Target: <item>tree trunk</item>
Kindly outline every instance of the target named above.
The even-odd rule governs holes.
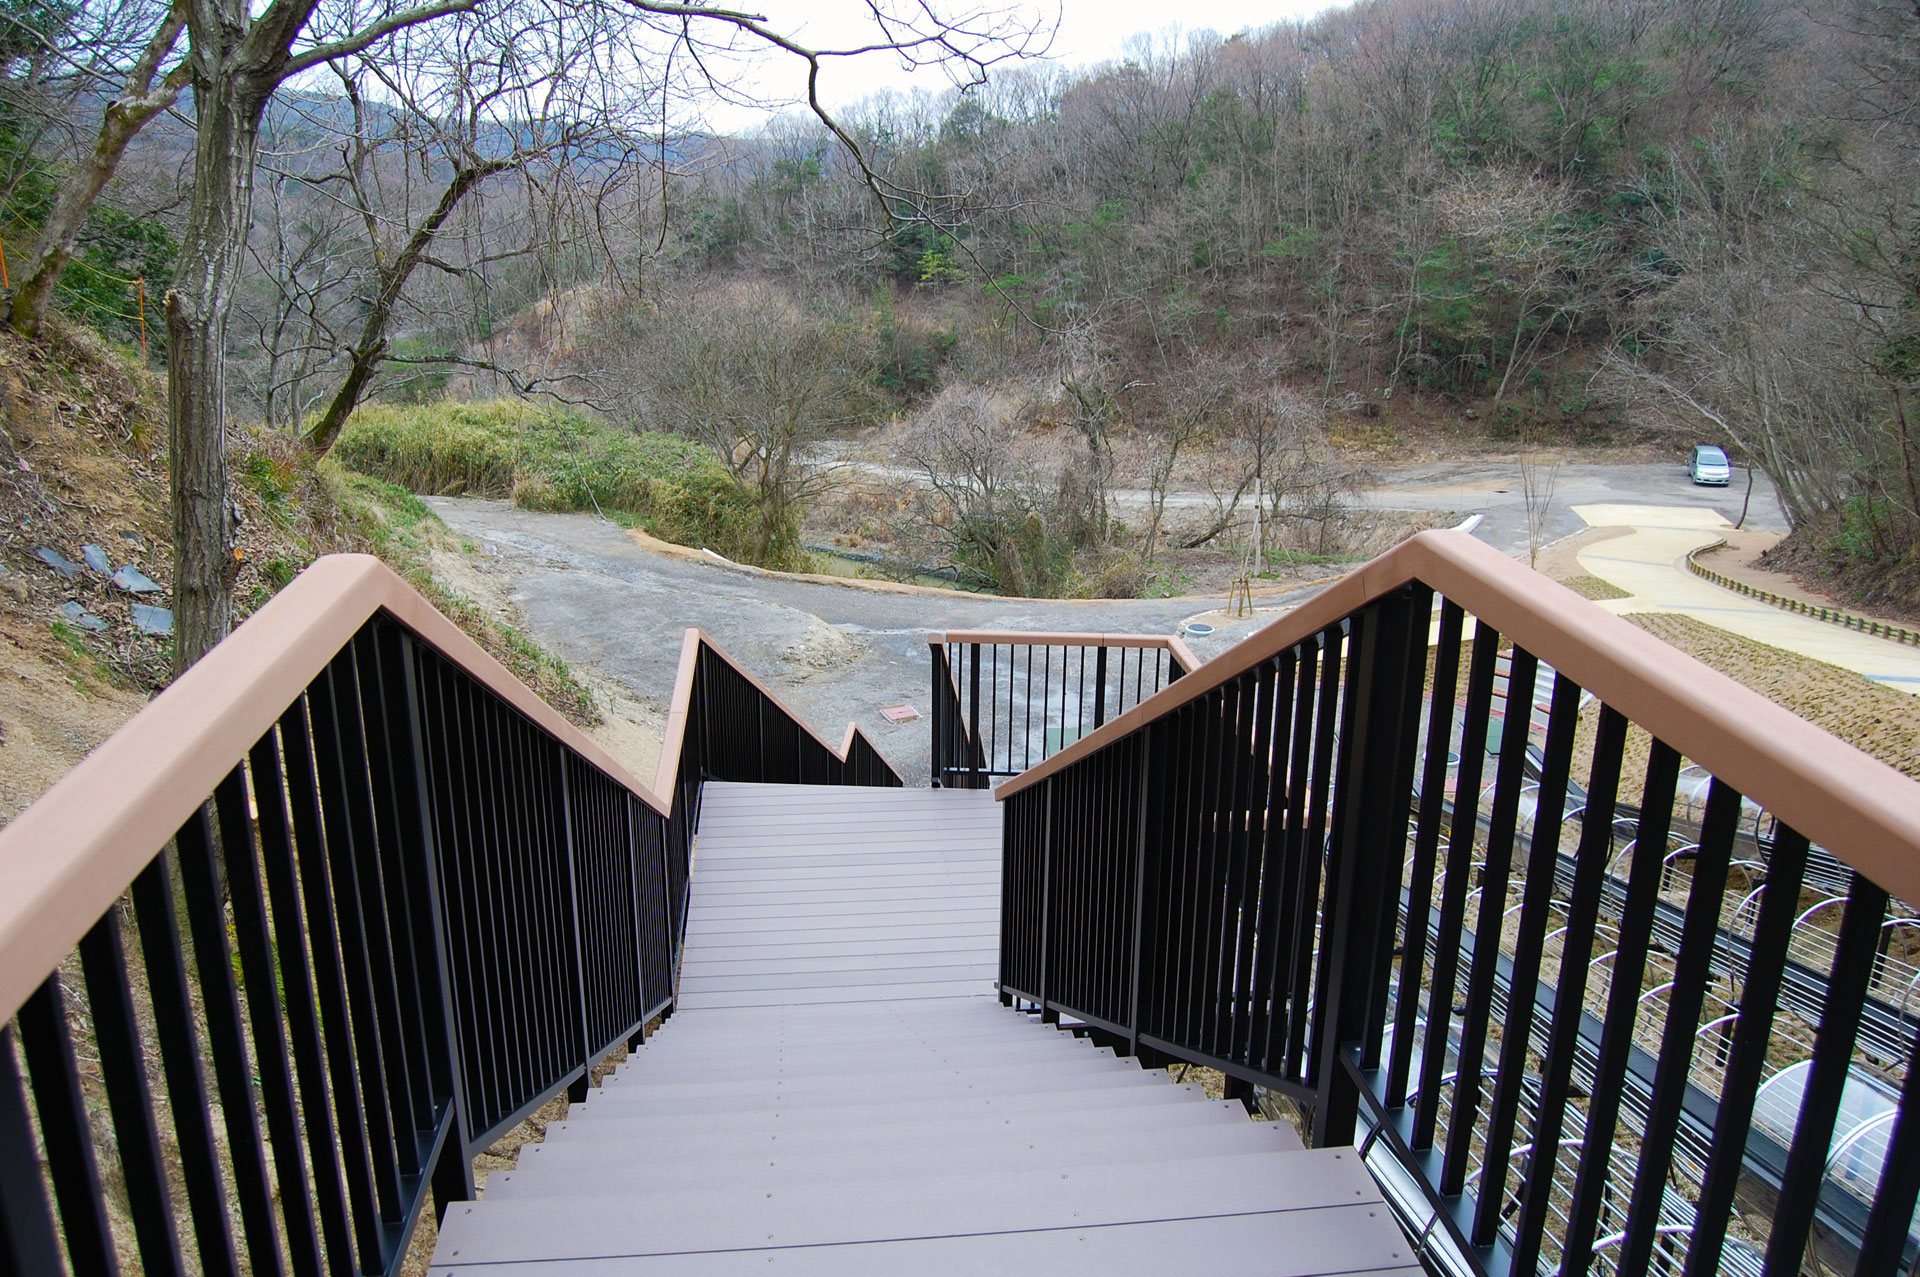
[[[242,76],[225,71],[209,76],[204,69],[195,77],[197,128],[194,185],[173,288],[165,298],[170,345],[168,373],[175,620],[174,666],[182,673],[229,633],[232,626],[231,586],[237,569],[225,463],[225,351],[228,317],[251,217],[252,182],[264,96],[253,92]]]

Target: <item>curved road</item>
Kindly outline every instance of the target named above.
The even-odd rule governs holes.
[[[1224,598],[1067,601],[889,592],[760,573],[756,570],[653,553],[613,524],[582,515],[533,513],[496,501],[429,497],[429,503],[453,531],[482,548],[481,569],[518,609],[522,626],[548,650],[612,678],[658,712],[665,712],[685,627],[698,626],[774,689],[825,738],[837,741],[849,720],[859,723],[911,783],[921,783],[929,759],[926,721],[889,724],[877,711],[901,702],[928,713],[926,635],[934,630],[983,629],[1175,633],[1184,619],[1223,607]],[[1408,468],[1385,475],[1364,501],[1377,508],[1483,515],[1475,535],[1510,554],[1526,555],[1529,525],[1517,465],[1510,461],[1475,461]],[[1611,503],[1715,508],[1737,518],[1745,484],[1719,490],[1694,488],[1680,465],[1569,465],[1558,468],[1542,540],[1551,541],[1585,527],[1575,507]],[[1190,643],[1203,659],[1216,654],[1313,592],[1311,588],[1259,599],[1260,612]],[[1759,479],[1746,526],[1765,530],[1786,530],[1771,488]]]
[[[890,724],[877,711],[904,702],[928,714],[927,633],[952,629],[1095,631],[1174,634],[1184,619],[1225,605],[1225,598],[1072,601],[886,592],[799,579],[664,555],[641,548],[622,528],[585,515],[529,513],[498,501],[428,497],[427,501],[453,532],[481,547],[483,568],[518,609],[524,629],[546,649],[613,678],[662,714],[673,685],[684,629],[697,626],[772,688],[823,737],[837,744],[849,721],[857,722],[910,784],[924,783],[930,758],[927,720]],[[1263,612],[1188,643],[1205,660],[1273,618],[1271,609],[1309,596],[1311,589],[1258,600]]]

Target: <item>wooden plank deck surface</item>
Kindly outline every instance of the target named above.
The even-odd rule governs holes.
[[[616,1274],[1115,1273],[1235,1269],[1291,1277],[1328,1273],[1419,1273],[1411,1250],[1352,1149],[1304,1151],[1289,1126],[1252,1121],[1238,1102],[1220,1101],[998,1004],[993,983],[998,944],[1000,809],[985,792],[710,784],[705,789],[676,1012],[653,1038],[508,1170],[490,1177],[481,1200],[449,1210],[432,1260],[435,1277]]]

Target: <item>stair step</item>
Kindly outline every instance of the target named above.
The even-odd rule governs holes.
[[[1181,1165],[1215,1158],[1287,1152],[1299,1147],[1271,1123],[1249,1123],[1145,1131],[1125,1123],[1097,1134],[1078,1130],[1064,1139],[1013,1128],[950,1129],[938,1145],[884,1131],[866,1130],[864,1141],[850,1145],[769,1138],[752,1150],[704,1150],[696,1160],[667,1159],[651,1144],[642,1158],[627,1141],[576,1141],[546,1149],[529,1145],[516,1169],[488,1176],[486,1201],[530,1196],[567,1197],[594,1195],[612,1181],[620,1191],[646,1194],[704,1190],[731,1197],[789,1189],[804,1183],[830,1182],[865,1195],[875,1181],[912,1177],[946,1177],[1043,1170],[1067,1173],[1115,1162],[1152,1164],[1177,1174]]]
[[[745,1050],[685,1058],[664,1048],[633,1057],[602,1084],[604,1090],[631,1083],[642,1085],[708,1080],[741,1080],[781,1073],[854,1073],[893,1069],[1017,1065],[1038,1069],[1087,1065],[1102,1061],[1107,1066],[1139,1068],[1137,1061],[1116,1057],[1109,1049],[1062,1046],[1057,1050],[1027,1051],[998,1044],[967,1046],[958,1044],[876,1043],[852,1052],[826,1047],[783,1047],[775,1043],[759,1050]]]
[[[1238,1102],[1207,1100],[1202,1090],[997,1002],[1000,810],[987,794],[709,784],[705,789],[675,1014],[626,1062],[487,1183],[482,1201],[454,1206],[443,1221],[431,1271],[440,1277],[647,1274],[1107,1272],[1158,1265],[1282,1274],[1415,1273],[1412,1253],[1353,1149],[1304,1151],[1290,1125],[1252,1121]]]
[[[602,1091],[590,1105],[594,1112],[629,1114],[766,1109],[780,1112],[800,1106],[861,1104],[873,1100],[873,1087],[853,1082],[828,1081],[810,1084],[803,1078],[779,1088],[773,1085],[664,1088],[637,1088],[628,1093]],[[995,1097],[1109,1090],[1144,1091],[1161,1089],[1164,1084],[1132,1068],[1081,1074],[1052,1069],[1025,1071],[1019,1076],[993,1079],[969,1078],[963,1072],[944,1078],[927,1075],[916,1085],[901,1084],[887,1088],[888,1092],[912,1099]]]
[[[774,1109],[716,1106],[704,1103],[686,1106],[662,1113],[635,1107],[622,1110],[613,1106],[571,1105],[565,1120],[549,1125],[547,1139],[556,1139],[577,1123],[583,1130],[597,1124],[624,1122],[637,1147],[643,1147],[649,1125],[686,1121],[716,1129],[731,1121],[749,1125],[777,1120],[786,1125],[845,1124],[854,1109],[870,1124],[909,1119],[916,1115],[957,1118],[997,1117],[1006,1122],[1015,1122],[1034,1112],[1067,1106],[1080,1111],[1101,1111],[1190,1104],[1207,1099],[1199,1084],[1136,1088],[1105,1087],[1089,1091],[1058,1090],[1014,1095],[940,1096],[915,1099],[889,1099],[883,1103],[819,1102]]]
[[[873,1137],[871,1128],[884,1127],[933,1147],[976,1132],[997,1132],[1004,1136],[1064,1140],[1083,1135],[1097,1137],[1122,1125],[1129,1131],[1150,1132],[1192,1130],[1253,1125],[1272,1126],[1284,1140],[1292,1129],[1284,1123],[1254,1123],[1239,1102],[1196,1100],[1190,1102],[1099,1107],[1056,1103],[1013,1111],[1005,1105],[964,1107],[933,1105],[903,1111],[891,1101],[874,1107],[886,1120],[859,1127],[844,1121],[808,1122],[802,1112],[774,1123],[757,1114],[692,1115],[681,1118],[646,1119],[598,1118],[574,1111],[568,1120],[552,1124],[543,1143],[524,1145],[519,1153],[523,1162],[532,1150],[609,1143],[631,1149],[644,1146],[647,1157],[672,1162],[683,1155],[694,1158],[764,1149],[773,1144],[822,1149],[865,1146]]]
[[[742,1070],[698,1069],[677,1076],[666,1071],[639,1073],[604,1083],[593,1097],[610,1104],[645,1094],[685,1098],[734,1093],[745,1095],[777,1088],[788,1095],[815,1090],[837,1092],[852,1089],[868,1094],[918,1095],[937,1088],[951,1088],[957,1078],[965,1080],[971,1089],[1021,1091],[1035,1074],[1092,1079],[1112,1074],[1129,1075],[1149,1085],[1153,1079],[1133,1062],[1093,1052],[1073,1052],[1049,1061],[985,1058],[951,1060],[845,1059],[765,1065]]]
[[[1296,1210],[1378,1202],[1377,1191],[1352,1149],[1259,1154],[1088,1167],[1071,1171],[1027,1170],[867,1181],[853,1200],[841,1183],[816,1180],[752,1197],[694,1190],[637,1194],[606,1175],[587,1190],[560,1199],[535,1196],[454,1207],[442,1223],[440,1250],[450,1260],[466,1249],[484,1250],[492,1262],[657,1254],[734,1248],[750,1237],[756,1244],[786,1247],[1065,1227],[1262,1212],[1281,1202]]]
[[[1373,1208],[1354,1206],[1315,1212],[1280,1210],[1231,1216],[1056,1228],[1030,1232],[920,1238],[876,1243],[831,1244],[790,1250],[744,1249],[658,1257],[646,1260],[646,1272],[666,1277],[758,1277],[772,1270],[784,1277],[891,1277],[908,1272],[920,1277],[993,1273],[1044,1273],[1061,1277],[1109,1277],[1116,1272],[1248,1272],[1270,1277],[1307,1277],[1334,1272],[1363,1277],[1422,1277],[1405,1240],[1382,1234]],[[442,1261],[430,1269],[430,1277],[531,1277],[532,1266],[469,1267]],[[601,1277],[630,1267],[615,1258],[604,1267],[587,1263],[567,1270],[583,1277]]]

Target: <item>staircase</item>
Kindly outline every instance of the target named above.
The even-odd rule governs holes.
[[[489,1178],[480,1201],[453,1205],[443,1223],[431,1270],[438,1277],[548,1273],[993,1273],[1235,1268],[1268,1274],[1419,1273],[1412,1251],[1352,1149],[1304,1150],[1288,1125],[1252,1121],[1238,1101],[1219,1101],[998,1003],[993,983],[998,957],[1000,808],[985,791],[829,788],[708,782],[704,793],[676,1010],[670,1021],[516,1165]]]

